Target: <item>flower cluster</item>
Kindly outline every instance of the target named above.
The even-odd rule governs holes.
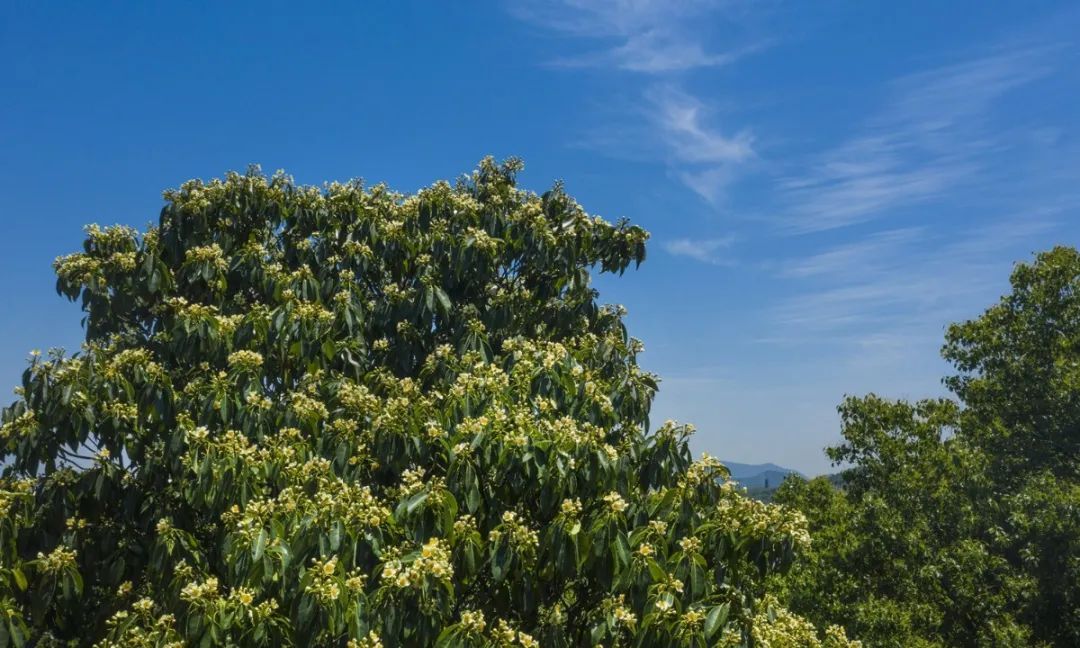
[[[651,520],[648,525],[648,532],[651,537],[658,540],[663,540],[666,536],[668,529],[668,523],[662,520]]]
[[[810,542],[807,520],[801,512],[781,505],[769,504],[752,499],[741,494],[731,481],[721,487],[721,498],[717,505],[716,516],[719,524],[726,532],[757,538],[773,538],[777,539],[790,538],[798,547],[808,547]]]
[[[499,619],[495,625],[491,632],[491,640],[496,647],[503,648],[511,648],[515,646],[520,646],[523,648],[539,648],[539,642],[535,640],[532,636],[526,633],[515,629],[504,619]]]
[[[780,606],[774,596],[767,594],[759,607],[759,612],[750,620],[750,633],[755,645],[767,648],[797,647],[802,648],[861,648],[861,642],[849,640],[841,627],[833,626],[827,629],[824,641],[819,639],[817,631],[811,623]],[[734,628],[729,627],[721,637],[719,645],[732,648],[742,645],[742,637],[738,636]]]
[[[10,438],[16,438],[31,433],[37,429],[38,424],[35,412],[32,410],[27,410],[12,420],[0,426],[0,442],[6,441]]]
[[[219,580],[215,577],[211,577],[201,582],[194,581],[189,583],[183,587],[180,593],[180,598],[195,605],[204,604],[215,600],[220,596],[219,591]]]
[[[256,391],[249,391],[245,397],[245,403],[254,410],[259,411],[269,411],[273,406],[273,401],[265,395]]]
[[[8,517],[16,502],[21,501],[28,501],[33,487],[33,480],[0,480],[0,518]]]
[[[87,284],[94,280],[101,271],[101,261],[83,253],[76,253],[64,256],[57,257],[53,264],[54,270],[60,279],[74,284]]]
[[[62,546],[58,546],[53,551],[48,554],[42,552],[38,552],[37,559],[41,571],[45,573],[55,575],[71,567],[75,566],[77,554],[75,550],[66,548]]]
[[[399,589],[412,588],[420,588],[428,577],[445,582],[449,582],[453,575],[453,569],[449,547],[444,539],[432,537],[422,546],[419,553],[410,562],[402,559],[392,559],[383,564],[381,580]]]
[[[290,398],[290,408],[295,415],[301,420],[308,421],[314,421],[326,419],[329,415],[326,405],[306,393],[297,391],[293,393]]]
[[[236,587],[230,594],[230,599],[236,601],[240,606],[245,608],[249,607],[253,604],[255,595],[251,589],[244,587]]]
[[[605,495],[603,499],[610,513],[614,515],[621,515],[629,506],[625,499],[617,492],[613,491]]]
[[[141,599],[132,604],[130,610],[120,610],[107,620],[106,625],[112,629],[113,635],[96,644],[96,648],[182,648],[186,645],[177,631],[175,617],[170,614],[164,614],[154,618],[153,613],[154,603],[149,599]]]
[[[727,477],[728,472],[721,462],[705,453],[702,458],[692,463],[680,479],[680,489],[686,492],[707,483],[711,484],[717,480]]]
[[[337,600],[341,592],[338,582],[337,572],[338,568],[338,558],[334,556],[327,560],[314,559],[310,572],[314,576],[305,591],[312,595],[323,605],[327,605]]]
[[[637,623],[637,616],[626,604],[625,595],[620,595],[616,597],[608,597],[602,602],[601,609],[604,615],[610,617],[615,624],[633,630]]]
[[[251,443],[249,439],[237,430],[226,430],[218,435],[209,445],[210,451],[220,456],[235,460],[250,461],[258,455],[258,447]]]
[[[681,539],[679,542],[680,547],[684,553],[689,554],[700,553],[702,549],[702,543],[700,539],[692,536],[688,536]]]
[[[249,373],[257,371],[262,365],[264,361],[262,354],[254,351],[244,350],[239,350],[230,354],[228,358],[228,365],[232,368],[242,372]]]
[[[505,536],[512,547],[521,555],[528,558],[534,557],[539,543],[539,537],[536,531],[528,527],[518,514],[512,511],[505,511],[501,517],[502,524],[490,532],[489,539],[492,543],[496,543]]]
[[[560,506],[560,515],[568,520],[575,520],[580,517],[582,510],[582,504],[580,500],[576,498],[574,499],[564,499]]]
[[[107,416],[116,420],[131,423],[137,421],[139,414],[137,403],[128,403],[120,401],[111,401],[106,404],[104,408],[104,412]]]
[[[359,415],[373,413],[379,406],[379,398],[371,393],[367,386],[348,381],[342,381],[339,386],[337,395],[340,402],[349,412]]]
[[[186,252],[184,264],[208,264],[217,270],[224,271],[228,267],[222,249],[216,243],[206,246],[198,246],[189,248]]]
[[[428,476],[426,469],[413,467],[404,471],[401,476],[401,483],[399,487],[397,497],[402,500],[421,492],[429,493],[429,499],[434,503],[440,503],[445,492],[445,480],[441,477]]]
[[[453,527],[454,533],[456,537],[460,537],[471,534],[477,531],[477,527],[475,519],[472,515],[466,514],[455,520]]]
[[[326,309],[320,304],[313,302],[299,301],[294,304],[292,312],[293,317],[298,321],[304,323],[312,323],[325,325],[333,322],[335,317],[334,313]]]
[[[115,272],[130,272],[135,269],[137,262],[137,257],[135,252],[116,252],[109,255],[104,264]]]
[[[88,238],[89,246],[93,251],[102,250],[125,249],[133,246],[138,233],[135,229],[129,226],[117,225],[102,227],[97,224],[89,224],[85,229]]]
[[[212,321],[217,322],[216,318],[219,312],[217,307],[213,305],[189,302],[185,297],[174,297],[166,300],[163,304],[174,312],[178,319],[186,323],[198,323]]]
[[[706,614],[700,609],[695,608],[687,611],[682,614],[679,620],[679,632],[685,636],[693,636],[699,633],[702,627]]]
[[[383,648],[383,644],[378,634],[374,631],[370,631],[365,637],[358,639],[350,639],[347,643],[347,648]]]
[[[460,624],[463,630],[469,635],[473,636],[482,634],[486,626],[486,622],[482,611],[474,610],[466,610],[461,613]]]
[[[167,374],[164,368],[154,360],[152,355],[147,349],[124,349],[111,357],[106,365],[104,372],[105,377],[115,381],[127,372],[141,373],[154,382],[162,381],[166,378]]]

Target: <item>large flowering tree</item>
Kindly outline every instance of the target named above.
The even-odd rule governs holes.
[[[58,291],[84,305],[87,339],[81,353],[33,358],[0,430],[4,474],[0,487],[0,643],[129,645],[526,646],[630,645],[843,646],[848,642],[834,629],[820,639],[812,626],[778,607],[759,585],[809,540],[799,515],[746,499],[723,481],[727,471],[714,460],[690,461],[687,428],[668,423],[649,435],[647,418],[657,379],[636,365],[640,344],[626,334],[620,309],[597,304],[590,269],[620,273],[645,257],[643,229],[590,217],[558,186],[541,196],[514,187],[519,164],[486,162],[455,186],[441,182],[410,197],[356,182],[312,188],[254,171],[167,192],[159,226],[141,234],[125,227],[90,228],[83,252],[57,259]]]

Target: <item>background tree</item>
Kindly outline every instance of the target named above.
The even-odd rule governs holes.
[[[872,646],[895,647],[1030,645],[1028,629],[1014,618],[1017,598],[1029,594],[1034,586],[1002,558],[1003,548],[988,531],[987,486],[979,455],[964,450],[952,435],[960,410],[948,399],[913,403],[890,401],[871,395],[847,399],[840,407],[845,443],[828,450],[832,460],[845,463],[843,491],[824,477],[809,481],[789,477],[777,492],[774,500],[806,512],[815,540],[807,556],[794,567],[791,575],[780,579],[791,607],[814,619],[835,619]]]
[[[0,595],[7,613],[0,625],[0,644],[207,645],[707,645],[847,646],[837,628],[820,640],[813,626],[783,610],[761,589],[764,576],[785,567],[808,540],[800,514],[748,500],[722,481],[726,471],[714,460],[690,461],[686,428],[669,423],[648,435],[648,415],[657,380],[636,365],[640,344],[627,336],[619,308],[598,305],[589,270],[621,273],[645,257],[643,229],[590,217],[558,186],[541,196],[515,188],[520,163],[484,161],[470,177],[407,196],[356,182],[311,188],[254,171],[168,192],[158,226],[140,235],[130,228],[90,228],[83,252],[57,259],[58,290],[84,306],[87,340],[81,353],[33,358],[15,404],[4,411]]]
[[[960,371],[945,381],[959,401],[889,402],[874,396],[849,399],[841,406],[844,442],[827,453],[843,470],[844,490],[830,490],[825,481],[788,480],[775,499],[806,512],[816,541],[808,559],[778,581],[793,608],[816,622],[840,622],[872,646],[1080,645],[1080,500],[1080,430],[1077,419],[1080,389],[1080,254],[1063,246],[1037,256],[1033,264],[1019,264],[1012,275],[1012,292],[978,318],[949,328],[943,353]]]
[[[994,463],[995,479],[1004,488],[1012,488],[1035,472],[1046,470],[1058,477],[1080,481],[1080,294],[1080,255],[1075,248],[1059,247],[1040,255],[1034,264],[1020,264],[1011,276],[1012,292],[977,319],[948,327],[943,354],[960,372],[944,381],[965,406],[965,435],[971,443],[983,449]]]

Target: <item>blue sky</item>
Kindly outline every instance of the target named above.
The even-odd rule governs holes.
[[[772,461],[814,474],[829,469],[821,449],[840,438],[835,408],[844,394],[877,393],[898,397],[937,395],[946,368],[937,355],[945,323],[973,316],[1004,292],[1012,264],[1056,243],[1080,244],[1080,46],[1080,12],[1069,3],[624,1],[322,3],[318,9],[291,3],[70,3],[16,0],[0,6],[0,276],[10,297],[0,321],[0,374],[14,387],[29,349],[79,345],[79,310],[54,294],[50,262],[79,247],[85,223],[144,225],[156,219],[163,189],[258,163],[268,170],[284,168],[302,182],[361,177],[407,191],[470,170],[483,155],[524,157],[523,184],[541,191],[559,177],[590,212],[612,219],[627,216],[653,233],[648,260],[637,273],[597,281],[604,300],[628,306],[631,332],[647,344],[643,363],[664,378],[654,416],[696,423],[695,449],[738,462]]]

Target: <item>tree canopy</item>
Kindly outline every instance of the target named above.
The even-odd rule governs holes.
[[[641,228],[591,217],[558,185],[541,196],[516,188],[520,163],[484,161],[472,175],[407,195],[357,181],[314,188],[253,170],[167,192],[158,225],[141,233],[127,227],[89,228],[83,251],[57,259],[58,290],[85,310],[86,341],[80,353],[33,356],[13,405],[3,411],[0,446],[5,466],[0,488],[0,645],[80,645],[579,646],[849,646],[839,627],[819,632],[764,592],[765,578],[786,568],[809,540],[801,513],[748,500],[725,481],[726,470],[714,459],[690,460],[687,427],[668,422],[650,433],[649,410],[658,380],[636,364],[642,344],[627,335],[621,308],[601,305],[590,283],[591,271],[619,273],[644,260],[647,235]]]
[[[944,381],[965,406],[965,435],[994,461],[995,479],[1010,487],[1027,478],[1031,473],[1044,470],[1067,480],[1080,480],[1080,294],[1080,255],[1075,248],[1059,247],[1039,255],[1034,263],[1018,265],[1011,277],[1012,291],[978,318],[948,327],[943,354],[959,371]]]
[[[1080,252],[1060,246],[1014,268],[1011,292],[976,319],[948,327],[943,354],[958,370],[944,381],[957,398],[916,402],[890,401],[874,395],[847,399],[841,406],[843,442],[827,452],[842,468],[843,490],[836,490],[824,477],[812,481],[788,480],[774,498],[807,514],[815,543],[805,560],[776,581],[790,607],[818,623],[839,623],[872,646],[1080,646],[1080,403]]]

